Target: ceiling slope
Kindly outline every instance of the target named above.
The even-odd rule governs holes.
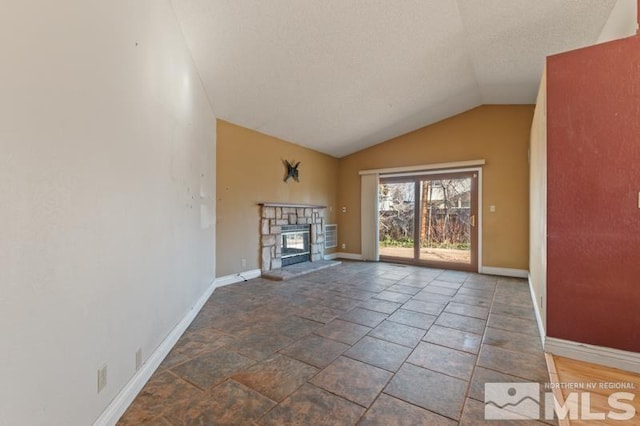
[[[599,38],[614,8],[628,11],[635,17],[635,0],[599,0],[359,0],[171,0],[205,87],[218,118],[335,156],[340,157],[454,115],[482,104],[534,104],[545,56],[595,43]],[[620,25],[619,19],[607,31],[615,33]]]

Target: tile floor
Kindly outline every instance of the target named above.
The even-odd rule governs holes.
[[[119,422],[120,425],[369,425],[483,425],[484,382],[548,382],[548,375],[526,280],[381,263],[345,262],[338,266],[287,281],[254,280],[218,288]],[[518,425],[542,423],[517,421]]]

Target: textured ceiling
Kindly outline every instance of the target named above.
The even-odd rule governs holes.
[[[171,0],[217,117],[271,135],[338,157],[343,156],[483,104],[534,104],[545,56],[635,33],[636,0],[378,0]]]

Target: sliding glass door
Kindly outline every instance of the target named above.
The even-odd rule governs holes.
[[[477,193],[477,172],[464,172],[460,173],[436,174],[381,179],[379,187],[379,252],[382,259],[422,264],[452,269],[477,271],[477,246],[478,242],[477,221],[478,198]]]
[[[416,193],[414,180],[396,180],[386,179],[379,184],[379,256],[414,259],[415,223]]]

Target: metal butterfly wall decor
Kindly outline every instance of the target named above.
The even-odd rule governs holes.
[[[300,162],[298,162],[294,165],[287,160],[283,160],[283,162],[286,167],[286,174],[284,178],[284,182],[287,182],[289,178],[294,178],[292,179],[299,183],[299,176],[298,167],[300,164]]]

